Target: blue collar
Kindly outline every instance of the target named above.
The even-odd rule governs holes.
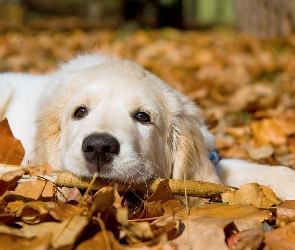
[[[209,154],[209,158],[211,162],[213,165],[217,165],[218,163],[222,158],[220,153],[219,150],[213,150],[215,151],[211,151]]]

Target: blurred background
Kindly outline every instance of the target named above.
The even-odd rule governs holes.
[[[0,0],[0,17],[3,22],[10,21],[22,23],[27,23],[42,17],[73,16],[89,20],[88,25],[96,27],[120,28],[124,27],[137,28],[135,27],[156,28],[168,26],[181,29],[190,29],[207,28],[218,25],[233,25],[240,30],[247,32],[262,38],[270,38],[287,35],[294,31],[294,27],[295,5],[294,1],[282,0],[259,0],[261,1],[249,0],[245,1],[241,0]]]
[[[295,40],[294,32],[295,24],[295,1],[285,0],[130,0],[0,0],[0,71],[26,72],[36,74],[50,72],[56,69],[59,62],[64,62],[78,53],[87,52],[97,52],[136,61],[160,77],[179,91],[187,95],[200,106],[210,128],[216,137],[216,143],[224,157],[234,157],[262,163],[285,165],[295,169]]]

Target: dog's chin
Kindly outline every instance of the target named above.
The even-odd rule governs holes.
[[[98,175],[98,178],[105,180],[113,181],[117,181],[124,184],[137,184],[144,183],[148,180],[151,179],[151,176],[146,176],[141,172],[135,171],[131,167],[124,170],[120,169],[121,168],[117,169],[117,167],[112,164],[105,164],[99,167],[97,165],[90,163],[86,163],[81,169],[81,166],[73,167],[73,164],[69,169],[66,165],[65,169],[80,178],[87,178],[91,179],[97,171]]]

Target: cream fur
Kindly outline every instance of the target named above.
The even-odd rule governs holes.
[[[91,177],[98,169],[93,163],[89,163],[83,155],[81,147],[84,138],[93,133],[106,133],[111,135],[119,141],[120,151],[110,163],[105,164],[98,170],[101,178],[114,179],[126,182],[143,182],[151,178],[160,177],[199,180],[238,186],[247,182],[257,182],[261,184],[270,186],[281,199],[295,199],[295,172],[285,167],[270,167],[257,165],[234,159],[221,161],[215,169],[209,160],[209,151],[215,149],[214,138],[207,128],[197,106],[185,96],[173,89],[156,76],[145,70],[139,65],[130,61],[113,59],[95,55],[82,55],[62,66],[58,71],[52,74],[38,76],[10,73],[0,75],[0,119],[7,117],[15,136],[22,141],[26,151],[23,165],[33,165],[48,162],[54,169],[67,170],[79,176],[86,176]],[[149,113],[151,118],[151,124],[142,124],[132,118],[132,114],[137,111],[143,111]],[[89,109],[88,115],[78,120],[73,118],[74,110],[81,105]]]

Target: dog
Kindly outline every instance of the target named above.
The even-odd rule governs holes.
[[[95,172],[102,178],[130,183],[140,183],[152,178],[162,178],[187,179],[218,183],[236,187],[246,183],[253,182],[268,186],[282,199],[295,199],[295,171],[283,166],[270,167],[251,163],[237,159],[221,159],[215,146],[214,137],[208,129],[199,109],[194,102],[184,95],[178,92],[159,78],[133,61],[113,59],[102,55],[85,54],[77,57],[62,65],[56,72],[42,75],[33,75],[17,73],[0,73],[0,119],[7,118],[14,136],[22,142],[26,152],[22,165],[35,165],[48,162],[55,170],[67,170],[80,177],[92,177]]]

